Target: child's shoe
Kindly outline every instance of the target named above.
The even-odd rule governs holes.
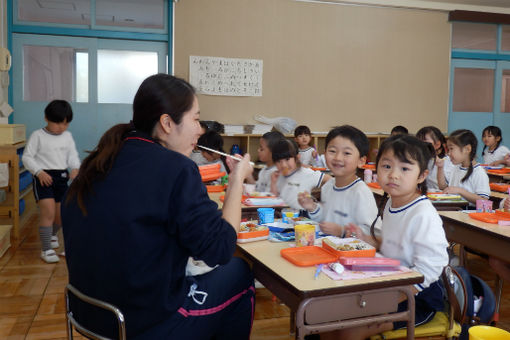
[[[41,259],[48,263],[54,263],[59,262],[59,259],[57,255],[53,249],[49,249],[51,250],[41,251]]]
[[[51,236],[51,248],[54,249],[59,248],[59,246],[58,237],[56,236]]]

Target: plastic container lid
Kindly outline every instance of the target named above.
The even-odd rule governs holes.
[[[337,260],[336,256],[332,254],[324,249],[320,247],[314,246],[307,246],[303,247],[295,247],[282,249],[280,252],[281,256],[290,262],[298,266],[312,266],[316,264],[335,262]]]

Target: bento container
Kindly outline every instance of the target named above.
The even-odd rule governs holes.
[[[374,257],[376,253],[376,249],[371,245],[361,240],[354,238],[341,238],[333,236],[329,236],[322,239],[322,247],[337,257],[337,259],[341,257]]]
[[[257,221],[249,221],[247,222],[242,222],[240,228],[237,238],[237,243],[245,243],[268,239],[269,235],[269,227],[257,224]]]

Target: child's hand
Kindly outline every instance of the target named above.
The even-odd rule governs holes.
[[[70,176],[69,176],[72,181],[78,174],[79,169],[72,169],[70,173]]]
[[[444,166],[444,159],[439,158],[441,157],[436,156],[435,165],[439,168],[443,168]]]
[[[317,158],[318,154],[316,150],[315,150],[313,151],[312,152],[312,156],[314,159]]]
[[[280,172],[277,170],[275,171],[271,174],[271,182],[275,184],[276,184],[277,181],[279,176],[280,176]]]
[[[449,186],[443,190],[444,193],[449,194],[461,194],[461,192],[463,189],[461,187]]]
[[[344,227],[335,223],[331,222],[320,222],[319,225],[322,232],[332,235],[340,237],[344,234]]]
[[[302,192],[298,193],[298,201],[301,206],[308,211],[313,211],[317,208],[317,204],[316,204],[314,199],[309,192],[305,191],[306,192]]]
[[[504,211],[509,212],[510,212],[510,199],[508,198],[507,197],[504,201],[503,207],[504,209]]]
[[[509,166],[510,166],[510,152],[509,154],[505,155],[504,160],[504,165]]]
[[[43,170],[41,170],[37,175],[37,177],[39,180],[42,186],[51,186],[52,184],[52,177],[47,173]]]
[[[363,240],[363,239],[365,235],[362,229],[357,225],[353,223],[349,223],[344,226],[345,232],[345,237],[355,237]]]

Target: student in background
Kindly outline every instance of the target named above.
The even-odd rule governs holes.
[[[446,178],[449,178],[454,166],[451,162],[449,157],[446,152],[446,140],[444,136],[438,128],[433,126],[426,126],[417,131],[416,137],[423,141],[431,144],[434,148],[437,156],[432,160],[430,162],[428,167],[429,173],[426,180],[427,182],[427,187],[429,191],[434,192],[440,191],[437,178],[437,169],[436,160],[443,160],[443,169]]]
[[[198,165],[204,165],[208,163],[207,159],[204,158],[200,150],[196,145],[190,156],[191,159]],[[201,132],[200,135],[202,135],[209,130],[206,124],[202,121],[200,121]]]
[[[228,158],[227,162],[232,169],[222,211],[209,198],[197,168],[189,156],[200,134],[199,116],[200,110],[194,88],[185,81],[167,74],[156,74],[144,80],[135,94],[132,124],[118,124],[106,131],[96,147],[84,161],[79,174],[70,187],[62,208],[62,212],[69,282],[82,292],[115,305],[124,313],[128,339],[249,339],[253,316],[254,300],[253,278],[249,267],[241,258],[233,257],[241,218],[242,183],[252,170],[248,155],[238,162]],[[116,329],[103,314],[72,299],[73,310],[83,326],[92,328],[109,338],[115,338]],[[190,256],[205,261],[210,267],[220,264],[215,270],[196,276],[185,276],[185,268]]]
[[[211,149],[223,152],[223,139],[219,133],[213,130],[209,130],[200,136],[198,140],[198,145],[204,146]],[[226,172],[225,161],[225,157],[213,152],[199,148],[203,157],[207,162],[204,164],[213,164],[220,163],[220,172]],[[203,163],[199,165],[204,165]]]
[[[444,161],[440,160],[436,161],[438,172],[438,184],[440,189],[449,194],[458,194],[468,201],[470,206],[474,206],[477,199],[489,199],[490,195],[489,178],[484,168],[476,162],[477,139],[471,130],[461,129],[451,133],[447,142],[448,152],[451,162],[455,165],[448,179],[445,174]]]
[[[312,170],[301,166],[298,155],[298,148],[295,142],[287,139],[282,139],[277,142],[273,148],[272,153],[272,158],[278,171],[273,172],[271,176],[271,192],[276,195],[281,197],[292,209],[301,209],[301,205],[298,202],[298,193],[306,191],[311,192],[313,188],[317,188],[330,179],[330,175],[325,175],[321,172]]]
[[[429,162],[436,154],[429,144],[409,135],[388,137],[382,144],[376,162],[379,183],[389,198],[382,214],[381,239],[375,236],[374,230],[375,220],[371,228],[371,236],[364,233],[361,228],[353,224],[347,226],[348,234],[354,232],[357,237],[378,247],[383,256],[400,260],[401,264],[424,275],[424,282],[414,286],[415,296],[415,324],[419,325],[430,321],[437,311],[443,310],[443,294],[439,279],[444,267],[448,264],[447,243],[440,216],[426,195],[427,191],[426,180]],[[389,330],[406,327],[406,322],[399,321],[394,323],[386,323],[343,330],[335,334],[336,339],[364,339],[369,336]],[[407,300],[400,300],[398,311],[407,310]]]
[[[482,153],[484,163],[489,165],[494,166],[505,164],[505,156],[510,154],[510,150],[505,146],[501,145],[502,139],[502,133],[500,128],[496,126],[487,126],[483,131],[482,135],[482,139],[484,146]]]
[[[273,172],[277,170],[272,158],[272,150],[275,144],[280,140],[285,139],[284,135],[278,131],[272,131],[266,133],[260,138],[259,142],[259,146],[257,150],[258,156],[258,161],[265,163],[265,165],[259,172],[257,182],[252,176],[247,179],[247,183],[256,184],[255,191],[260,192],[270,192],[271,188],[271,176]]]
[[[390,133],[391,136],[400,134],[404,134],[407,135],[408,133],[408,129],[405,127],[400,125],[396,125],[398,126],[393,127]]]
[[[57,232],[61,227],[61,221],[60,210],[62,198],[68,186],[68,180],[76,178],[80,165],[80,161],[72,134],[66,130],[73,118],[72,108],[68,102],[63,100],[54,100],[46,106],[44,113],[47,126],[32,133],[25,147],[22,158],[23,164],[34,177],[34,194],[40,210],[40,220],[39,233],[41,245],[41,258],[48,263],[58,262],[59,258],[53,249],[59,247]],[[70,174],[67,169],[71,169]]]
[[[318,162],[318,154],[314,147],[310,145],[312,139],[311,130],[306,126],[302,125],[295,128],[294,132],[295,140],[298,145],[299,149],[299,159],[302,165],[307,167],[314,165]]]
[[[320,228],[325,233],[342,237],[345,237],[345,224],[353,223],[361,227],[367,235],[370,231],[370,225],[377,215],[377,208],[373,193],[364,182],[356,174],[358,168],[365,164],[369,148],[369,141],[365,134],[357,128],[348,125],[344,125],[331,130],[326,137],[326,145],[325,156],[328,167],[334,176],[321,187],[321,203],[316,203],[307,191],[298,194],[298,201],[303,208],[307,210],[311,219],[320,222]]]

